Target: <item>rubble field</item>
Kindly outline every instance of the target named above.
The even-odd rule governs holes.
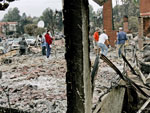
[[[65,113],[67,104],[66,97],[66,87],[65,80],[66,66],[66,62],[64,58],[64,56],[57,58],[52,54],[52,58],[48,59],[47,60],[46,56],[42,56],[38,53],[36,54],[27,55],[21,56],[15,56],[11,58],[9,58],[13,61],[10,63],[3,63],[1,67],[0,66],[0,70],[2,70],[2,77],[0,80],[1,85],[0,90],[0,106],[5,107],[9,107],[8,100],[8,96],[6,95],[9,95],[9,99],[11,108],[19,109],[30,112],[35,113],[33,112],[39,113],[51,111],[53,113]],[[114,76],[108,72],[113,70],[106,65],[108,64],[101,62],[103,63],[100,65],[100,69],[101,67],[106,67],[102,72],[101,68],[98,73],[98,75],[96,79],[95,91],[94,96],[94,104],[98,100],[98,96],[101,91],[102,93],[103,86],[107,86],[110,85],[110,82],[116,75],[114,71]],[[94,61],[94,56],[93,59]]]
[[[2,73],[0,77],[0,107],[12,108],[21,110],[32,113],[65,113],[67,108],[67,104],[65,75],[67,70],[66,67],[66,62],[64,57],[65,51],[64,44],[57,42],[57,46],[53,46],[51,57],[48,59],[44,56],[41,55],[41,49],[33,48],[31,53],[27,55],[20,56],[16,50],[13,54],[6,55],[2,60],[2,57],[0,61],[1,63],[0,70]],[[105,93],[114,83],[118,83],[119,77],[113,69],[102,60],[100,59],[98,72],[95,78],[95,85],[93,97],[93,108],[99,100],[99,97]],[[110,47],[109,52],[107,57],[113,62],[120,71],[123,71],[124,63],[122,59],[117,59],[116,54],[116,50]],[[96,56],[92,51],[90,55],[92,65],[91,70],[92,71],[93,66]]]

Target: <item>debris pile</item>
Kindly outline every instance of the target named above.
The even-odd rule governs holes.
[[[66,64],[64,57],[64,49],[60,47],[56,48],[57,52],[56,56],[54,55],[55,51],[53,49],[52,53],[52,57],[49,59],[46,58],[46,56],[41,56],[41,53],[37,52],[33,52],[30,54],[21,56],[17,54],[17,52],[12,51],[8,53],[1,56],[2,58],[1,62],[2,66],[0,68],[1,72],[0,87],[0,103],[1,109],[11,108],[15,109],[19,109],[30,113],[43,113],[50,112],[65,113],[66,109],[66,86],[65,82]],[[7,63],[5,62],[8,61],[11,60],[11,62]]]
[[[128,47],[125,49],[126,51],[124,55],[122,53],[122,59],[124,63],[123,68],[123,70],[118,69],[118,66],[114,65],[115,62],[108,58],[102,55],[100,56],[100,60],[101,59],[109,65],[115,72],[115,73],[120,76],[118,78],[117,75],[114,84],[111,77],[111,85],[106,86],[105,89],[100,91],[98,101],[94,107],[93,108],[93,113],[136,113],[134,112],[141,113],[149,113],[150,111],[149,107],[150,107],[149,102],[150,104],[150,83],[149,79],[150,73],[149,68],[150,70],[150,63],[144,59],[146,55],[144,54],[148,54],[149,50],[143,49],[142,51],[137,49],[134,44],[132,48],[130,49],[129,50],[130,46],[129,44]],[[148,48],[149,46],[149,44],[148,44],[143,48]],[[128,52],[129,54],[126,53]],[[128,56],[123,56],[126,55]]]
[[[52,55],[51,59],[47,59],[46,56],[41,56],[39,51],[35,49],[31,49],[32,51],[29,55],[19,56],[17,51],[12,51],[12,53],[3,54],[6,56],[0,56],[2,58],[0,62],[1,62],[2,66],[0,68],[0,104],[1,108],[6,109],[6,108],[13,109],[19,109],[31,113],[65,113],[67,108],[66,87],[65,81],[66,67],[66,62],[64,58],[64,45],[61,41],[57,41],[55,46],[53,46]],[[116,51],[112,49],[108,54],[108,58],[102,55],[97,57],[96,56],[97,60],[95,60],[95,55],[91,52],[91,61],[93,72],[92,70],[93,84],[93,113],[123,113],[121,112],[133,113],[137,112],[140,113],[144,111],[144,113],[149,113],[149,99],[150,79],[149,72],[144,72],[145,67],[143,68],[141,67],[149,65],[149,62],[145,61],[145,54],[149,51],[143,48],[143,51],[138,50],[134,44],[131,44],[126,47],[125,52],[122,56],[122,59],[116,59]]]

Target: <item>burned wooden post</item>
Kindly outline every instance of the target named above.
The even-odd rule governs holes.
[[[94,91],[94,84],[95,86],[94,81],[94,80],[96,76],[98,71],[99,61],[99,55],[97,55],[94,63],[93,69],[91,73],[91,77],[92,87],[92,95]]]
[[[88,1],[86,0],[71,0],[73,1],[67,0],[63,0],[63,4],[64,4],[63,8],[64,20],[64,32],[66,43],[66,51],[65,58],[67,62],[67,71],[66,75],[67,91],[67,113],[91,113],[91,94],[92,96],[91,89],[91,85],[90,66],[89,47],[89,40],[88,36],[89,30],[88,26],[89,22],[89,16]]]

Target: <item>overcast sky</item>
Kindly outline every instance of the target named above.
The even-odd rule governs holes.
[[[20,14],[24,13],[25,12],[28,16],[30,15],[31,17],[36,16],[38,17],[42,15],[42,13],[45,9],[49,7],[50,8],[54,10],[57,9],[57,10],[61,10],[62,8],[62,0],[18,0],[9,4],[11,5],[4,11],[0,11],[0,18],[1,20],[4,15],[5,14],[7,13],[9,8],[13,8],[16,7],[20,10]],[[95,11],[101,7],[99,6],[94,2],[91,0],[89,0],[89,2],[93,7]],[[113,0],[114,3],[115,0]]]

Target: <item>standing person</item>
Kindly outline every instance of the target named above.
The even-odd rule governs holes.
[[[100,33],[100,29],[98,27],[94,30],[96,30],[94,33],[93,38],[94,38],[93,42],[94,48],[95,53],[98,54],[100,50],[98,47],[98,42]]]
[[[118,57],[121,57],[122,49],[123,48],[125,43],[127,39],[126,33],[124,32],[122,27],[120,27],[119,30],[117,37],[118,51]]]
[[[20,48],[20,52],[19,50],[20,55],[24,55],[26,52],[26,50],[28,46],[26,42],[24,36],[20,42],[19,41]]]
[[[4,54],[8,52],[7,49],[8,51],[8,42],[5,37],[2,43],[4,48],[3,52]]]
[[[42,37],[40,37],[40,34],[37,38],[36,43],[37,48],[38,47],[41,46]],[[41,34],[41,36],[42,36],[42,35]]]
[[[49,58],[51,50],[51,48],[52,40],[53,40],[51,35],[50,30],[47,30],[47,33],[45,35],[46,47],[47,51],[46,55],[48,59]]]
[[[41,36],[43,35],[39,35],[39,36],[41,40],[42,51],[42,55],[46,55],[46,42],[44,37]]]
[[[101,35],[99,37],[98,45],[101,50],[102,54],[106,56],[108,51],[108,47],[104,44],[106,43],[109,44],[108,37],[109,36],[105,33],[106,31],[107,30],[103,30]]]

